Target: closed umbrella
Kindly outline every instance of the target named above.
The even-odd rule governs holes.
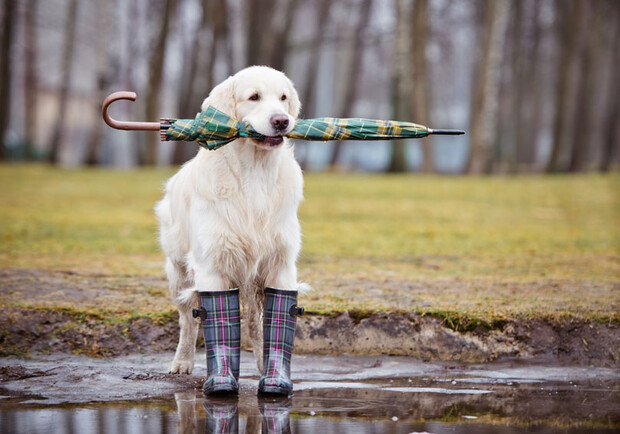
[[[195,119],[176,119],[164,118],[157,122],[123,122],[112,119],[107,112],[108,106],[113,102],[120,99],[136,100],[136,94],[132,92],[115,92],[105,99],[102,111],[104,120],[113,128],[129,130],[159,130],[161,139],[165,141],[173,140],[196,141],[199,145],[211,150],[217,149],[238,138],[246,138],[263,139],[265,136],[255,131],[249,123],[237,120],[225,113],[211,106],[196,115]],[[425,126],[409,122],[352,118],[335,118],[326,117],[314,119],[298,119],[294,128],[284,136],[294,139],[317,141],[344,140],[375,140],[421,138],[431,134],[456,135],[465,134],[460,130],[431,129]]]

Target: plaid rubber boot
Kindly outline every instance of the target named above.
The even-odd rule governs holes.
[[[266,288],[265,293],[263,329],[264,327],[264,348],[263,352],[264,364],[263,374],[259,381],[258,390],[260,394],[268,394],[289,395],[293,389],[293,385],[290,379],[290,364],[293,347],[296,321],[296,315],[303,315],[303,308],[297,307],[297,291]]]
[[[240,326],[239,289],[223,291],[199,291],[199,298],[200,308],[193,310],[193,316],[201,319],[206,349],[207,367],[208,378],[202,387],[205,395],[231,393],[238,393],[238,386],[240,355]]]

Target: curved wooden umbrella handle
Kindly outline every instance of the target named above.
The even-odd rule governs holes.
[[[160,131],[160,122],[145,122],[123,121],[112,119],[108,113],[109,106],[115,101],[124,99],[126,100],[135,101],[137,97],[136,92],[126,91],[119,91],[111,94],[104,100],[102,108],[102,115],[105,122],[112,128],[123,130],[139,130]]]

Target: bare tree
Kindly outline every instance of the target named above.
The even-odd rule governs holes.
[[[428,37],[428,0],[416,0],[412,12],[411,20],[413,27],[411,32],[412,52],[410,57],[412,74],[411,98],[412,118],[418,123],[425,125],[429,125],[429,84],[427,68],[426,50]],[[421,141],[423,155],[422,170],[425,173],[432,173],[434,170],[432,140],[430,136]]]
[[[394,46],[391,83],[392,114],[394,119],[405,118],[407,110],[406,103],[404,96],[407,92],[406,80],[407,70],[405,62],[408,58],[408,45],[406,39],[408,35],[408,20],[404,8],[404,0],[395,0],[396,14],[396,26],[394,40]],[[392,142],[392,153],[387,171],[391,173],[401,173],[407,171],[406,150],[406,142],[403,140],[397,140]]]
[[[299,4],[299,0],[284,0],[279,7],[282,11],[273,15],[272,21],[272,26],[277,31],[266,33],[271,36],[268,46],[270,50],[269,59],[269,65],[274,68],[280,70],[284,69],[286,59],[289,49],[290,34],[293,26],[295,13]]]
[[[11,100],[10,96],[12,76],[11,65],[11,51],[13,35],[13,23],[15,19],[16,0],[4,0],[3,5],[3,10],[0,52],[0,160],[5,159],[5,150],[4,139],[6,127],[8,123],[11,106]]]
[[[316,88],[321,50],[323,45],[323,37],[329,21],[329,16],[332,4],[332,0],[320,0],[318,8],[318,16],[314,38],[314,44],[310,47],[311,53],[309,60],[307,75],[301,95],[302,104],[305,117],[310,117],[311,112],[314,116],[316,112],[315,92]]]
[[[36,21],[36,13],[38,5],[38,0],[26,0],[24,11],[25,16],[24,23],[25,27],[24,48],[24,111],[25,129],[24,133],[26,148],[26,158],[30,159],[34,157],[33,147],[35,143],[35,133],[37,130],[37,103],[38,79],[36,69],[37,51],[37,41],[38,27]]]
[[[486,12],[482,62],[481,69],[475,82],[472,110],[470,118],[470,150],[466,169],[468,173],[479,174],[489,172],[489,157],[495,136],[496,113],[499,87],[500,66],[502,62],[503,46],[508,21],[509,3],[505,0],[496,0],[488,3]]]
[[[573,121],[576,103],[576,94],[579,71],[577,61],[582,38],[582,26],[586,23],[580,18],[586,9],[588,0],[574,0],[570,5],[570,11],[565,11],[566,6],[565,2],[560,2],[556,8],[560,15],[560,29],[562,49],[558,73],[555,101],[555,117],[553,131],[553,142],[551,154],[547,166],[547,172],[556,172],[560,170],[559,161],[562,148],[570,148],[573,131],[569,131],[569,125]]]
[[[246,4],[248,12],[248,28],[246,48],[246,65],[253,65],[264,64],[268,63],[271,49],[266,42],[269,32],[264,31],[264,27],[267,23],[271,24],[272,18],[274,14],[274,8],[277,0],[246,0]]]
[[[590,2],[585,2],[583,14],[581,20],[583,21],[582,28],[586,36],[585,46],[581,47],[580,59],[581,77],[577,84],[577,107],[574,120],[572,124],[573,130],[573,142],[568,169],[571,173],[583,170],[590,146],[590,131],[592,124],[594,108],[592,105],[593,95],[597,88],[596,75],[594,69],[596,60],[600,57],[599,53],[602,48],[602,46],[597,38],[596,22],[594,28],[590,30],[590,20],[592,17]]]
[[[609,63],[612,69],[609,78],[609,91],[608,106],[603,115],[604,117],[602,127],[603,132],[601,157],[598,166],[599,170],[604,172],[609,171],[615,158],[620,154],[620,120],[620,75],[617,65],[620,64],[620,4],[614,1],[610,1],[610,17],[612,32],[609,56],[611,60]]]
[[[194,74],[195,96],[188,94],[188,100],[193,102],[184,108],[184,112],[188,115],[196,112],[196,108],[199,104],[208,94],[214,85],[214,70],[218,53],[218,47],[223,47],[228,51],[227,41],[229,37],[229,31],[228,27],[229,13],[228,9],[226,5],[217,0],[203,0],[202,32],[200,37],[211,40],[208,50],[205,50],[205,58],[200,59],[203,66],[199,75]]]
[[[317,112],[316,101],[316,89],[319,72],[320,57],[323,46],[324,35],[329,23],[330,10],[333,0],[319,0],[318,5],[316,27],[313,44],[309,47],[310,53],[306,78],[301,93],[301,97],[303,117],[309,118],[315,116]],[[308,163],[307,152],[305,152],[305,158],[300,159],[299,163],[302,169],[306,169]],[[302,142],[307,149],[308,144]]]
[[[523,49],[521,55],[525,57],[527,51],[527,59],[522,59],[524,70],[521,79],[519,92],[523,93],[524,100],[520,105],[527,110],[522,115],[522,121],[518,128],[516,143],[516,158],[518,164],[530,167],[535,163],[537,141],[541,124],[544,90],[542,68],[543,62],[539,61],[541,51],[542,23],[540,18],[542,1],[537,0],[532,2],[531,12],[528,20],[531,24],[532,32],[528,50]]]
[[[78,8],[78,0],[69,0],[67,9],[66,20],[65,35],[63,46],[63,52],[61,66],[61,78],[59,99],[58,114],[51,142],[48,158],[49,162],[54,164],[58,163],[60,157],[61,143],[63,133],[63,129],[67,112],[69,92],[70,88],[75,43],[76,23]]]
[[[177,8],[177,0],[163,0],[161,4],[161,20],[158,28],[160,29],[150,54],[149,63],[149,74],[148,85],[145,98],[146,104],[145,115],[146,119],[159,119],[158,112],[159,97],[163,80],[164,62],[165,53],[169,37],[168,37],[170,25],[174,18]],[[151,165],[156,164],[157,151],[157,147],[159,140],[159,135],[154,133],[148,133],[146,147],[142,160],[142,164]]]
[[[107,93],[110,84],[112,80],[110,67],[111,61],[111,57],[106,40],[110,34],[112,13],[112,4],[106,1],[96,3],[96,18],[95,28],[97,37],[95,40],[95,77],[96,83],[95,102],[92,107],[98,115],[101,104]],[[90,136],[87,143],[87,149],[85,161],[87,165],[96,165],[98,161],[98,155],[103,133],[104,124],[96,121],[90,132]]]
[[[229,50],[229,34],[228,25],[229,13],[226,1],[222,4],[219,0],[202,0],[202,12],[200,24],[196,30],[186,51],[189,54],[185,56],[189,63],[184,69],[185,73],[181,83],[181,97],[179,101],[179,113],[181,117],[193,117],[199,109],[201,101],[207,96],[214,85],[214,71],[218,54],[222,49]],[[175,143],[172,160],[173,164],[181,164],[194,156],[196,152],[196,144],[179,141]]]
[[[189,42],[185,48],[184,59],[188,60],[181,73],[180,91],[181,95],[178,106],[178,116],[183,118],[192,117],[199,110],[200,98],[204,98],[206,94],[201,95],[196,92],[199,64],[209,65],[202,68],[200,79],[206,83],[205,87],[212,88],[213,65],[215,64],[216,46],[215,36],[216,30],[212,22],[218,17],[227,13],[226,3],[219,9],[224,11],[214,16],[210,14],[214,0],[202,0],[201,4],[202,10],[200,23],[194,31]],[[182,164],[195,154],[196,144],[178,140],[174,145],[172,163],[176,165]],[[208,49],[205,45],[206,40],[209,44]],[[206,60],[205,51],[210,58]]]
[[[508,170],[512,173],[516,172],[517,168],[517,154],[523,143],[523,125],[524,121],[523,104],[525,88],[527,84],[524,79],[525,71],[524,72],[525,54],[526,52],[524,36],[526,2],[522,1],[518,1],[513,4],[512,22],[513,26],[511,38],[511,44],[512,50],[510,62],[511,78],[511,86],[507,89],[510,93],[511,106],[510,115],[511,123],[513,127],[511,145],[508,150],[507,161],[508,159]]]
[[[248,7],[248,30],[246,48],[246,64],[251,65],[267,65],[280,70],[284,68],[285,61],[289,48],[290,33],[294,22],[294,17],[300,0],[245,0]],[[265,31],[266,26],[270,31]]]
[[[360,15],[355,29],[352,50],[346,69],[348,78],[344,98],[340,112],[340,116],[349,116],[358,95],[359,80],[361,69],[362,56],[363,34],[369,23],[372,0],[363,0],[360,7]],[[330,167],[335,167],[339,161],[342,150],[342,141],[337,141],[334,145],[332,155],[330,159]]]

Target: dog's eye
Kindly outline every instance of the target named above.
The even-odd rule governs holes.
[[[281,101],[285,101],[287,98],[287,97],[284,93],[281,97]]]
[[[260,95],[257,93],[255,93],[251,95],[249,99],[250,100],[254,101],[258,101],[260,99]]]

